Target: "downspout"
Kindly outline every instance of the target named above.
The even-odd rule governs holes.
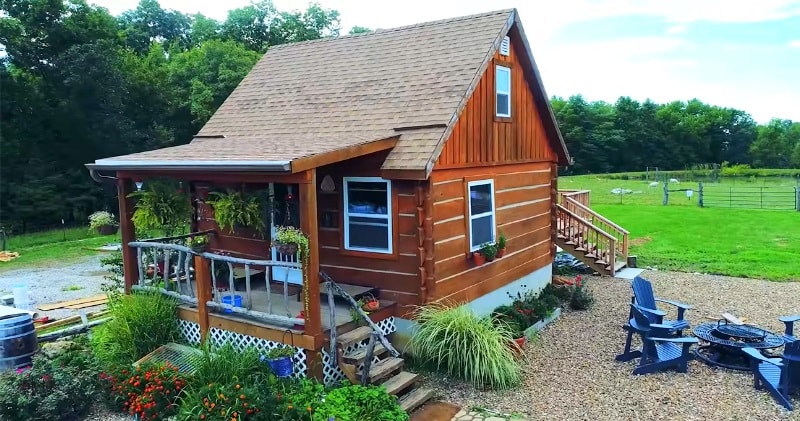
[[[107,176],[100,174],[99,170],[93,169],[89,169],[90,176],[95,182],[99,183],[103,183],[104,179],[109,180],[115,180],[116,182],[117,178],[115,177]]]

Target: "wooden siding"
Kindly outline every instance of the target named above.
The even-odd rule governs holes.
[[[408,310],[401,308],[419,304],[419,294],[422,281],[420,277],[418,202],[418,183],[413,181],[392,180],[391,184],[393,225],[393,245],[394,253],[390,255],[350,251],[344,250],[343,225],[343,177],[357,177],[380,176],[380,165],[387,153],[382,152],[322,167],[317,170],[320,261],[320,270],[330,274],[336,282],[380,288],[381,298],[396,302],[401,306],[400,312]],[[335,192],[327,193],[320,190],[319,186],[326,176],[331,176],[335,185]]]
[[[443,149],[435,167],[440,169],[471,166],[477,164],[495,164],[537,161],[552,161],[557,159],[548,141],[539,110],[535,104],[532,92],[525,78],[518,54],[524,50],[512,30],[510,56],[502,56],[497,52],[467,103]],[[511,68],[511,118],[495,117],[495,65],[503,65]]]
[[[447,298],[459,301],[472,300],[551,263],[553,258],[551,246],[551,182],[551,164],[547,162],[439,170],[434,171],[430,179],[434,220],[433,227],[435,284],[428,290],[429,300]],[[507,238],[507,249],[504,257],[477,267],[469,256],[469,244],[467,181],[494,179],[496,220],[497,233],[504,233]]]

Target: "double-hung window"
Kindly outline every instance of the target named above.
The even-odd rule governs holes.
[[[392,254],[391,181],[377,177],[344,177],[344,249],[349,250]]]
[[[496,105],[496,116],[501,117],[511,117],[511,68],[497,65],[495,69]]]
[[[493,243],[495,240],[495,214],[494,191],[493,180],[482,180],[468,183],[469,199],[469,218],[470,250],[473,251],[480,249],[482,244],[487,243]]]

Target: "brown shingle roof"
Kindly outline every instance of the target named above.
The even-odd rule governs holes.
[[[473,84],[516,17],[515,11],[511,9],[378,31],[366,34],[288,44],[270,48],[200,131],[197,138],[187,145],[113,158],[117,161],[137,160],[256,161],[291,161],[397,135],[399,139],[383,165],[384,170],[429,170],[441,147],[446,128],[456,120],[458,109],[466,100]]]

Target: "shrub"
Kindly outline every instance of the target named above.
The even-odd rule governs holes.
[[[409,419],[408,414],[399,407],[396,397],[390,395],[381,387],[345,384],[329,392],[325,397],[324,403],[314,411],[312,409],[313,421],[327,421],[332,418],[338,421],[359,421],[363,420],[378,421],[404,421]]]
[[[259,419],[271,419],[267,414],[276,406],[270,404],[269,394],[263,394],[255,386],[233,382],[225,384],[213,383],[206,384],[195,391],[185,394],[181,399],[181,405],[178,420],[184,420],[227,421],[232,420],[245,421]]]
[[[590,308],[594,302],[594,298],[590,290],[583,285],[579,285],[574,287],[574,288],[569,305],[571,309],[576,310],[586,310]]]
[[[101,373],[101,378],[106,381],[116,409],[122,410],[137,416],[139,420],[146,421],[166,418],[177,413],[178,407],[177,400],[186,384],[186,380],[174,365],[166,364],[161,365],[151,364],[144,364],[130,371],[125,369],[113,374]]]
[[[195,362],[195,371],[192,377],[192,384],[200,385],[217,384],[227,384],[239,382],[251,384],[260,378],[264,378],[271,372],[267,364],[261,361],[259,353],[254,347],[248,347],[240,352],[230,344],[226,344],[214,350],[208,345],[203,346],[202,352]]]
[[[176,311],[178,303],[174,299],[155,292],[149,292],[122,296],[115,302],[110,302],[110,320],[94,329],[91,342],[95,354],[102,363],[113,365],[124,365],[132,363],[151,352],[160,346],[179,337]]]
[[[83,370],[77,365],[69,365],[66,358],[56,365],[41,354],[33,358],[32,369],[21,372],[10,371],[0,375],[0,419],[10,421],[33,421],[72,420],[81,419],[86,413],[92,403],[97,384],[93,370]]]
[[[491,317],[479,317],[465,306],[451,307],[436,303],[418,308],[416,312],[416,320],[420,324],[412,338],[411,343],[415,356],[421,361],[447,373],[464,379],[479,387],[506,388],[519,384],[521,377],[521,369],[509,345],[514,338],[508,326],[494,322]]]
[[[101,285],[101,290],[107,294],[109,298],[109,301],[116,302],[122,294],[124,286],[122,251],[116,251],[101,258],[100,262],[104,269],[108,271],[109,273],[103,277],[105,281]]]

